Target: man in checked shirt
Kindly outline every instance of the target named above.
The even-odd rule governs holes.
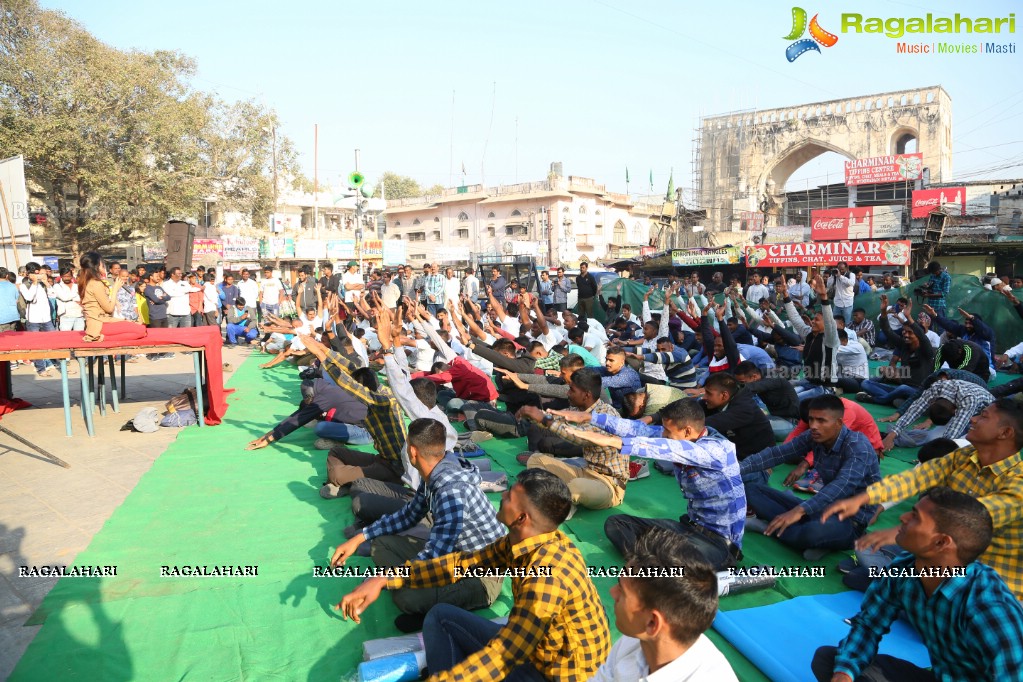
[[[586,463],[584,468],[569,465],[557,457],[539,452],[533,454],[526,462],[527,468],[538,468],[550,471],[567,483],[572,494],[573,503],[591,509],[604,509],[617,506],[623,501],[629,476],[629,457],[622,454],[618,448],[596,445],[577,438],[566,420],[532,406],[524,406],[517,412],[517,418],[532,421],[570,442],[581,446]],[[571,412],[584,414],[587,422],[592,414],[618,415],[614,408],[600,400],[602,389],[601,377],[594,368],[584,368],[575,371],[571,376],[568,394],[568,400],[572,407]],[[600,432],[596,427],[587,426],[583,428]]]
[[[883,441],[883,448],[886,452],[895,447],[918,447],[938,437],[954,439],[961,438],[967,431],[971,419],[985,407],[994,401],[994,397],[986,388],[969,381],[950,379],[947,374],[939,374],[938,380],[925,390],[921,394],[890,429]],[[923,425],[911,430],[911,426],[927,411],[929,419]],[[933,425],[939,428],[924,430]]]
[[[571,494],[566,484],[549,471],[528,469],[519,472],[515,484],[502,494],[497,519],[510,530],[506,536],[476,552],[457,552],[409,564],[410,577],[369,578],[334,607],[356,622],[383,589],[437,587],[451,583],[461,574],[487,569],[516,571],[510,576],[514,603],[505,626],[447,604],[438,604],[427,614],[423,634],[430,682],[480,682],[494,680],[530,681],[553,680],[576,682],[588,681],[607,657],[610,650],[610,636],[606,615],[581,553],[558,527],[565,520],[571,507]]]
[[[376,564],[383,567],[400,566],[409,560],[424,561],[456,551],[472,552],[483,548],[505,535],[506,530],[496,519],[493,506],[479,487],[481,479],[478,469],[468,461],[445,457],[446,431],[444,426],[432,417],[413,420],[409,426],[407,442],[410,464],[420,473],[421,481],[413,498],[399,510],[370,524],[336,549],[331,560],[332,569],[342,565],[365,540],[372,540],[372,556]],[[405,633],[421,630],[426,613],[436,604],[445,603],[471,610],[489,607],[500,594],[503,581],[500,577],[468,577],[437,589],[401,588],[391,593],[396,606],[404,613],[395,620],[395,625]],[[433,520],[428,540],[398,535],[422,521],[429,512]]]
[[[993,521],[994,535],[991,544],[978,559],[996,570],[1018,599],[1023,599],[1023,459],[1020,451],[1023,446],[1023,409],[1012,399],[1000,399],[985,408],[973,418],[966,439],[972,444],[906,471],[886,477],[855,496],[835,502],[824,511],[822,519],[835,515],[842,520],[857,514],[863,505],[900,501],[939,485],[974,496],[986,507]],[[877,549],[894,543],[897,529],[886,529],[865,535],[857,544],[857,549]]]
[[[405,469],[401,456],[407,433],[404,416],[389,387],[375,385],[375,376],[370,386],[356,381],[351,374],[358,368],[349,360],[308,335],[299,334],[299,338],[309,351],[315,355],[321,364],[321,368],[342,388],[367,405],[366,428],[372,436],[377,455],[336,445],[330,452],[327,459],[328,481],[320,490],[321,496],[329,499],[346,495],[349,484],[360,478],[371,478],[389,483],[401,483]]]
[[[811,399],[807,421],[809,430],[791,441],[763,450],[744,459],[739,465],[743,474],[766,469],[802,456],[812,449],[815,467],[825,484],[813,498],[803,500],[787,491],[778,490],[765,483],[746,485],[746,493],[749,506],[756,514],[759,520],[747,519],[746,528],[761,531],[766,535],[776,534],[780,541],[802,552],[805,560],[816,561],[832,550],[850,549],[872,520],[877,507],[872,504],[853,514],[826,523],[828,517],[821,515],[829,503],[860,492],[880,480],[878,456],[866,435],[848,429],[843,423],[845,408],[840,398],[832,395],[824,395]]]
[[[860,612],[850,621],[850,632],[837,647],[827,646],[817,649],[810,666],[817,680],[835,682],[871,681],[926,682],[941,680],[1018,680],[1023,662],[1023,608],[994,570],[980,562],[992,537],[992,521],[985,506],[969,495],[939,485],[927,491],[908,513],[901,515],[897,542],[903,550],[866,590]],[[903,617],[916,629],[929,653],[930,671],[894,656],[877,653],[879,642],[895,620]]]

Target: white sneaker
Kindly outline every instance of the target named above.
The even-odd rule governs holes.
[[[629,463],[629,480],[633,481],[651,476],[650,475],[650,470],[648,461],[644,460],[642,461],[634,461]]]

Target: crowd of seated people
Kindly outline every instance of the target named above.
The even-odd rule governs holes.
[[[825,679],[1010,679],[1023,663],[1023,461],[1023,406],[990,382],[1000,358],[992,329],[966,310],[955,323],[936,297],[925,305],[926,325],[913,315],[914,301],[887,276],[878,287],[881,313],[871,321],[849,291],[873,291],[860,273],[842,263],[832,275],[751,282],[744,298],[738,284],[689,279],[646,291],[637,315],[617,292],[606,327],[591,317],[591,302],[574,314],[558,304],[549,274],[537,294],[508,283],[499,269],[481,283],[470,271],[457,289],[431,266],[418,287],[409,270],[381,278],[381,292],[328,281],[306,323],[275,319],[266,345],[298,361],[304,392],[297,410],[248,446],[263,449],[312,421],[325,457],[324,499],[350,500],[357,521],[337,540],[333,566],[361,554],[380,566],[408,565],[407,576],[367,579],[338,601],[341,614],[358,622],[385,588],[401,613],[394,625],[406,633],[422,629],[430,679],[735,680],[728,662],[705,636],[718,606],[717,572],[742,564],[750,533],[761,534],[810,561],[837,563],[850,584],[865,591],[862,606],[843,642],[824,642],[806,669]],[[648,461],[675,477],[679,496],[654,502],[655,515],[614,512],[602,523],[605,537],[627,567],[686,567],[684,576],[622,577],[612,589],[614,617],[604,611],[580,550],[559,526],[576,516],[623,507],[649,472]],[[931,655],[933,672],[876,652],[878,642],[901,610],[915,624]],[[493,439],[525,438],[519,473],[493,489],[485,460],[466,456]],[[943,580],[864,577],[868,567],[959,567],[961,575]],[[921,448],[917,467],[882,477],[880,461],[893,447]],[[476,613],[498,600],[507,578],[513,598],[507,624],[497,624]],[[894,529],[872,530],[887,508],[907,500],[913,505]],[[469,567],[522,568],[506,577],[471,577]],[[886,365],[872,371],[866,356],[884,343],[892,347]],[[897,414],[879,421],[860,404],[895,405]],[[772,469],[796,465],[781,482],[771,483]],[[234,300],[234,318],[243,319],[247,305]],[[947,334],[932,346],[930,324]],[[484,494],[502,491],[497,510]],[[622,635],[612,647],[611,627]]]

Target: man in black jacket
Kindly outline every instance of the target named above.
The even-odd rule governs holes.
[[[578,302],[577,311],[580,317],[584,319],[592,317],[594,309],[594,301],[597,294],[597,283],[595,278],[588,270],[588,263],[584,262],[580,266],[580,275],[577,276],[576,280],[578,295]]]
[[[773,430],[767,417],[754,400],[752,392],[740,386],[735,377],[727,373],[719,372],[709,376],[704,386],[705,391],[700,403],[706,415],[705,426],[712,427],[735,444],[737,457],[740,462],[747,457],[775,443]],[[768,479],[765,471],[755,471],[743,477],[745,483],[766,483]]]
[[[880,368],[885,381],[865,380],[862,385],[863,391],[856,396],[859,402],[892,405],[895,400],[910,398],[934,370],[935,350],[927,339],[924,331],[914,320],[912,313],[912,301],[907,301],[906,306],[897,314],[903,323],[900,339],[892,330],[888,318],[888,298],[883,294],[880,298],[882,312],[878,320],[885,335],[896,342],[896,349],[889,366]],[[895,363],[901,364],[905,371],[899,373]]]
[[[800,402],[794,388],[788,380],[780,377],[763,378],[763,373],[757,365],[749,361],[743,361],[734,370],[735,377],[745,389],[760,398],[770,414],[769,420],[776,440],[784,440],[794,428],[800,417],[799,406]]]

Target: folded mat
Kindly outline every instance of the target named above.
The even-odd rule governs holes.
[[[850,627],[844,620],[858,614],[863,593],[848,591],[836,594],[804,596],[765,606],[718,613],[713,626],[721,635],[774,682],[797,682],[814,680],[810,665],[815,651],[820,646],[836,646],[848,634]],[[879,653],[892,655],[922,667],[930,667],[929,655],[917,632],[906,621],[898,620],[880,642]]]

